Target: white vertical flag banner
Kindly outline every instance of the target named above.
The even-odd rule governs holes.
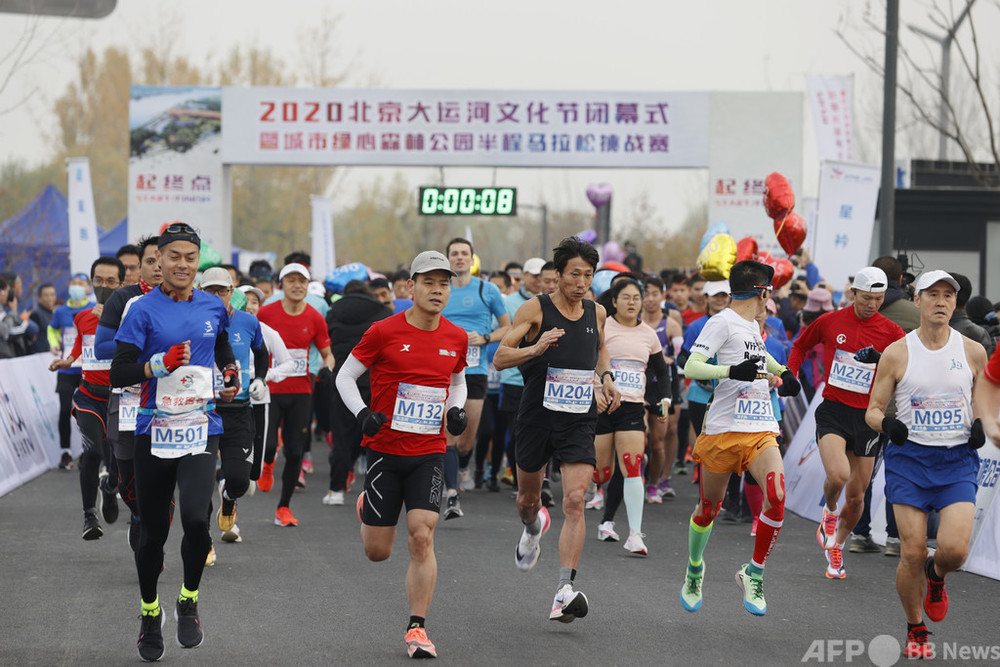
[[[825,280],[838,290],[843,289],[849,277],[859,269],[869,264],[873,230],[880,183],[879,167],[855,163],[822,161],[820,172],[819,199],[816,223],[813,233],[815,248],[813,260]]]
[[[806,81],[811,113],[815,130],[820,160],[844,160],[849,161],[853,159],[852,133],[853,129],[853,76],[807,76]]]
[[[332,200],[321,196],[311,195],[310,199],[312,218],[311,274],[314,280],[322,281],[336,266],[334,230],[332,218]]]
[[[100,256],[96,218],[89,166],[89,158],[67,158],[68,190],[68,208],[70,275],[81,273],[88,275],[93,261]]]

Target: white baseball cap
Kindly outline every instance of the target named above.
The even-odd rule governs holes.
[[[419,274],[440,270],[446,271],[453,276],[457,275],[451,267],[449,260],[441,252],[430,250],[419,253],[411,263],[411,278]]]
[[[244,285],[237,288],[240,291],[245,294],[252,293],[256,295],[260,303],[263,304],[264,299],[264,295],[262,291],[258,288],[254,286],[250,285]]]
[[[914,289],[916,293],[929,288],[938,282],[943,281],[950,285],[958,292],[960,289],[959,283],[948,273],[942,270],[933,270],[921,274],[914,284]]]
[[[887,277],[883,270],[876,267],[868,266],[858,271],[853,280],[852,288],[862,291],[876,293],[881,293],[886,291],[888,282]]]
[[[541,274],[543,266],[546,263],[544,259],[537,257],[532,257],[523,263],[523,272],[532,274],[537,276]]]
[[[289,263],[282,268],[279,275],[279,281],[291,273],[297,273],[303,276],[309,281],[311,277],[308,267],[300,263]]]
[[[199,286],[203,289],[212,286],[233,287],[232,277],[229,271],[221,267],[212,267],[203,272]]]
[[[703,290],[703,294],[707,296],[713,296],[719,294],[730,294],[730,285],[728,280],[722,280],[720,281],[710,281],[705,283]]]

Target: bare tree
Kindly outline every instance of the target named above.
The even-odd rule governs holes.
[[[23,21],[23,27],[18,34],[0,53],[0,116],[10,113],[24,104],[40,90],[39,78],[19,95],[12,95],[13,86],[33,64],[37,64],[40,58],[53,41],[61,27],[59,22],[48,21],[48,30],[44,29],[43,16],[28,16]]]

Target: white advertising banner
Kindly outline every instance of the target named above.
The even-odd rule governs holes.
[[[199,230],[202,239],[228,259],[231,254],[231,223],[224,214],[225,193],[220,145],[222,87],[131,86],[129,127],[130,131],[128,238],[133,241],[144,235],[157,234],[164,223],[179,220],[190,224]]]
[[[995,446],[988,443],[979,452],[981,461],[980,470],[977,481],[978,485],[974,522],[969,555],[963,567],[967,571],[1000,580],[1000,494],[997,489],[1000,478],[1000,450]]]
[[[855,163],[823,161],[820,168],[819,200],[816,223],[813,232],[814,246],[813,260],[824,279],[836,289],[843,289],[849,277],[870,263],[871,244],[880,184],[880,167]]]
[[[70,275],[81,273],[89,276],[91,265],[100,255],[97,225],[89,165],[89,158],[67,158],[69,245]]]
[[[721,222],[727,224],[735,240],[751,235],[757,240],[759,249],[781,258],[786,256],[775,236],[773,223],[768,217],[763,206],[764,180],[769,173],[777,171],[787,178],[798,196],[802,181],[802,93],[711,93],[711,126],[709,170],[708,221],[710,225]]]
[[[821,384],[794,434],[784,457],[786,494],[785,507],[801,517],[818,522],[822,519],[822,511],[825,501],[823,489],[826,475],[821,459],[816,438],[815,411],[822,399],[823,386]],[[842,492],[839,504],[843,504],[845,494]]]
[[[853,76],[807,76],[806,81],[811,113],[817,142],[819,160],[830,160],[849,161],[853,159],[852,133],[853,129]]]
[[[332,217],[332,200],[321,196],[311,195],[310,199],[312,218],[312,238],[311,257],[312,263],[310,270],[314,280],[322,281],[336,266],[334,227]]]
[[[521,167],[666,167],[705,168],[709,159],[709,92],[686,92],[453,90],[418,90],[310,88],[226,87],[223,91],[224,128],[222,138],[222,158],[226,164],[496,166]]]

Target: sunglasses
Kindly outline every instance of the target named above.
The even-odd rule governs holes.
[[[185,234],[197,234],[196,230],[186,223],[180,222],[174,222],[166,227],[163,232],[164,235]]]

